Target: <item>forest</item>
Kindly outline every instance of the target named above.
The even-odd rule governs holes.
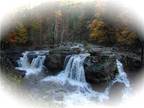
[[[138,44],[142,43],[140,39],[141,35],[137,29],[133,24],[130,17],[128,12],[124,12],[127,10],[121,9],[123,10],[118,10],[115,12],[111,9],[107,9],[107,6],[100,6],[93,3],[86,4],[82,4],[80,5],[79,3],[75,4],[71,3],[63,5],[60,3],[56,3],[58,4],[43,4],[39,6],[29,9],[25,8],[20,11],[19,11],[14,15],[12,15],[11,21],[15,22],[9,28],[6,33],[3,33],[3,38],[1,39],[2,43],[2,48],[9,47],[13,45],[15,46],[19,46],[28,45],[36,47],[43,45],[53,45],[61,43],[70,41],[72,42],[76,41],[79,42],[83,41],[84,42],[104,45],[113,46],[121,46],[137,48],[142,45]]]

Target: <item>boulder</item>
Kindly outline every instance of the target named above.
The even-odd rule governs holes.
[[[125,69],[131,72],[137,72],[141,70],[143,66],[142,67],[141,60],[140,56],[134,54],[120,53],[119,55],[121,56],[121,60],[125,67]]]
[[[133,53],[129,52],[123,52],[117,51],[111,48],[103,47],[92,47],[87,51],[92,55],[85,59],[84,65],[86,77],[87,81],[90,82],[94,83],[107,81],[113,79],[117,73],[116,59],[119,59],[123,64],[123,65],[125,72],[131,72],[131,73],[140,71],[141,67],[142,67],[141,64],[140,56],[137,55]]]
[[[49,70],[54,73],[57,72],[58,72],[63,69],[64,64],[65,56],[61,54],[51,54],[47,56],[46,55],[46,59],[44,64],[48,70]]]
[[[9,59],[10,62],[11,60],[11,64],[13,67],[17,67],[18,66],[17,61],[21,55],[22,52],[18,51],[5,51],[2,55],[1,53],[1,57],[8,59]]]
[[[63,48],[56,48],[49,51],[49,55],[46,56],[46,60],[45,60],[44,64],[49,71],[49,72],[53,72],[51,73],[56,74],[58,72],[59,72],[64,69],[65,65],[66,60],[65,62],[65,60],[68,55],[77,54],[79,53],[79,50],[77,50],[65,47],[61,47]]]
[[[0,64],[1,72],[2,72],[6,75],[8,75],[14,77],[20,78],[24,77],[25,73],[25,71],[19,71],[15,69],[16,64],[17,65],[16,61],[13,61],[18,59],[16,59],[18,56],[20,54],[15,53],[14,55],[14,53],[10,54],[14,56],[11,57],[9,53],[3,52],[4,53],[1,52],[0,60]],[[17,54],[17,57],[16,56]]]
[[[108,81],[114,78],[115,75],[117,70],[116,66],[116,62],[115,57],[104,56],[102,55],[100,56],[91,56],[85,59],[84,63],[84,67],[87,81],[93,83],[103,82]]]

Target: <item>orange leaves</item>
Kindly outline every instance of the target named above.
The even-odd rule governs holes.
[[[89,24],[90,30],[90,39],[93,40],[97,40],[97,42],[101,42],[105,40],[106,32],[105,34],[106,31],[104,29],[105,25],[103,21],[95,19],[94,19],[90,25]]]
[[[18,24],[16,28],[16,29],[9,33],[8,32],[8,37],[6,39],[8,43],[17,44],[22,44],[26,43],[27,39],[27,30],[23,24]]]
[[[130,45],[135,44],[135,43],[138,38],[137,34],[135,34],[137,33],[133,31],[126,25],[120,25],[116,26],[115,24],[109,25],[104,22],[104,21],[96,19],[94,19],[89,26],[90,30],[90,39],[96,41],[98,43],[115,43],[121,45]]]
[[[104,22],[100,20],[94,19],[90,25],[90,29],[102,29],[104,26]]]
[[[8,36],[8,42],[12,43],[16,43],[16,33],[15,32],[11,32]]]

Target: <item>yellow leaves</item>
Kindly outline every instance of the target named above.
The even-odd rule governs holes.
[[[61,10],[57,10],[55,13],[56,18],[57,17],[61,17],[62,15],[62,11]]]
[[[120,44],[125,45],[129,45],[134,43],[137,37],[137,34],[136,33],[129,30],[128,27],[123,27],[122,29],[121,27],[121,31],[120,29],[116,34],[117,42]]]
[[[17,25],[15,33],[16,34],[15,37],[15,41],[16,39],[15,43],[25,43],[27,40],[27,30],[25,26],[21,23]]]
[[[97,41],[95,42],[101,43],[105,43],[109,42],[109,43],[111,42],[122,45],[130,45],[135,44],[135,43],[138,38],[136,32],[130,30],[130,29],[131,28],[126,25],[121,25],[117,26],[111,25],[112,26],[106,25],[106,23],[104,21],[96,19],[94,19],[89,26],[90,30],[90,40]]]
[[[100,20],[94,19],[90,25],[90,29],[102,29],[104,26],[104,22]]]
[[[105,37],[105,33],[104,29],[105,25],[103,21],[95,19],[94,19],[90,25],[89,24],[90,30],[90,39],[93,40],[97,40],[95,41],[100,42],[104,41]]]

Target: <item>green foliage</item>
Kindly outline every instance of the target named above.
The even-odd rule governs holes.
[[[36,20],[32,20],[31,25],[31,29],[34,31],[38,31],[40,28],[40,22],[39,22]]]

